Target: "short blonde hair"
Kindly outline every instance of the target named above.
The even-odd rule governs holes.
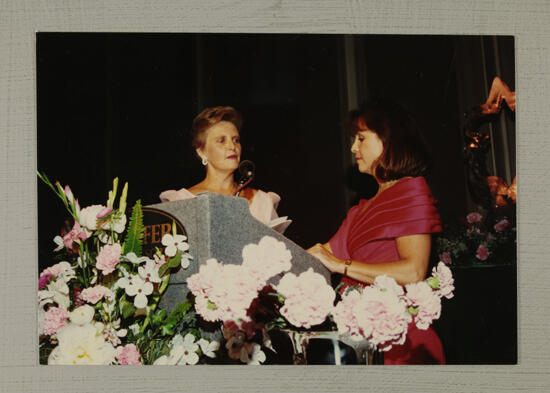
[[[193,149],[199,149],[205,147],[206,137],[206,133],[210,127],[222,121],[227,121],[231,123],[240,131],[242,124],[242,117],[232,106],[218,106],[214,107],[206,108],[197,115],[193,121],[191,131],[191,137]]]

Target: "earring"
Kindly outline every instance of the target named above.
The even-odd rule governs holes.
[[[208,161],[207,157],[203,157],[202,159],[202,163],[205,167],[208,163]]]

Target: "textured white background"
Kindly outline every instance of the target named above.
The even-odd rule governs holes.
[[[171,392],[181,391],[196,392],[224,391],[231,392],[350,392],[354,391],[437,392],[547,392],[550,388],[550,335],[548,310],[550,267],[548,255],[550,209],[546,192],[550,182],[547,172],[550,144],[549,117],[550,97],[550,2],[543,0],[458,1],[452,0],[413,1],[409,0],[365,1],[354,0],[316,1],[279,0],[233,1],[194,0],[190,1],[68,1],[0,0],[0,307],[0,392],[90,392],[94,391]],[[516,39],[516,88],[518,96],[517,128],[519,203],[519,364],[515,366],[368,367],[304,366],[247,368],[243,366],[147,367],[52,367],[37,365],[36,311],[37,256],[36,209],[36,103],[35,31],[184,32],[239,32],[336,33],[514,35]]]

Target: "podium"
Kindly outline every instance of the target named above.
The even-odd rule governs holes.
[[[330,272],[316,259],[299,246],[281,234],[255,219],[250,213],[247,200],[243,198],[227,196],[207,192],[198,194],[196,198],[144,206],[144,223],[149,210],[155,210],[167,213],[182,224],[190,247],[189,252],[194,258],[187,269],[181,269],[171,275],[168,287],[160,303],[160,307],[170,311],[177,303],[185,301],[188,293],[186,278],[198,272],[200,265],[205,263],[207,259],[214,258],[226,264],[242,264],[242,248],[251,243],[258,243],[263,236],[271,236],[284,243],[291,253],[292,273],[298,274],[310,268],[322,275],[330,284]],[[280,279],[275,276],[275,282]]]

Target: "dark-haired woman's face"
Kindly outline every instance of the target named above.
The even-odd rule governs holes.
[[[379,159],[383,151],[383,144],[382,142],[376,133],[368,129],[364,129],[356,133],[351,149],[351,151],[355,156],[356,161],[358,165],[358,170],[362,173],[373,175],[376,165],[377,160]]]
[[[217,170],[226,171],[232,171],[236,170],[240,162],[241,148],[239,132],[237,128],[230,122],[222,121],[208,128],[204,147],[197,151],[201,157],[207,157],[208,161],[208,166]]]

